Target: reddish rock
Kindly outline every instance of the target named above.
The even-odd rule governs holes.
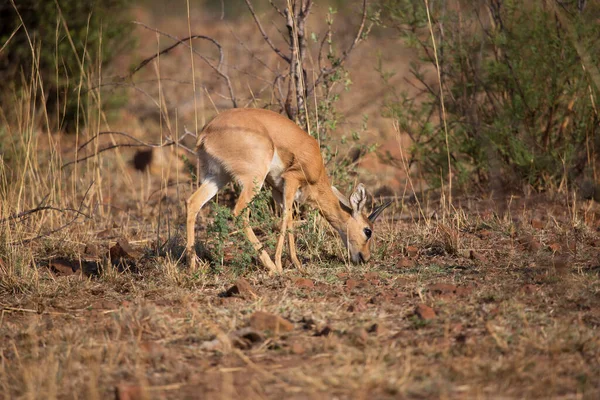
[[[141,386],[124,383],[121,383],[116,386],[115,391],[115,396],[116,400],[139,400],[146,399],[147,395]]]
[[[68,260],[60,258],[49,261],[49,268],[58,276],[62,276],[81,275],[82,273],[81,269],[79,268],[79,264],[73,261]]]
[[[486,239],[490,237],[492,234],[492,232],[488,230],[481,230],[480,232],[479,230],[479,235],[482,239]]]
[[[437,295],[451,295],[456,293],[457,287],[457,286],[450,284],[438,283],[429,286],[428,289],[432,294]]]
[[[296,341],[292,343],[290,347],[290,351],[294,354],[299,355],[304,354],[306,350],[302,344],[297,341]]]
[[[541,289],[537,286],[532,284],[527,284],[522,287],[521,290],[524,294],[533,294],[539,291]]]
[[[225,297],[230,297],[236,295],[248,299],[254,299],[258,297],[255,290],[245,278],[240,278],[235,281],[234,285],[227,290],[223,295]]]
[[[351,291],[352,290],[360,286],[360,282],[354,279],[349,279],[346,281],[346,285],[347,289]]]
[[[349,275],[347,272],[342,272],[335,275],[339,278],[337,279],[343,280],[347,279]]]
[[[536,252],[540,250],[541,249],[541,245],[539,241],[532,236],[530,235],[522,235],[524,236],[519,237],[518,241],[520,245],[524,247],[527,250]]]
[[[532,227],[536,229],[542,229],[545,227],[545,223],[541,220],[536,218],[533,218],[531,222]]]
[[[367,272],[369,273],[365,273],[364,278],[365,280],[369,280],[371,281],[375,280],[379,280],[380,277],[378,273],[376,272]]]
[[[437,316],[434,310],[430,307],[426,305],[421,303],[416,307],[415,314],[420,318],[424,320],[431,320],[436,318]]]
[[[405,250],[407,256],[411,258],[415,258],[418,254],[419,253],[419,249],[417,247],[413,246],[407,246]]]
[[[473,287],[471,286],[461,286],[456,288],[455,293],[458,296],[467,296],[471,295],[473,291]]]
[[[561,246],[560,244],[555,242],[556,243],[553,243],[548,246],[549,250],[550,250],[556,253],[557,252],[561,250]]]
[[[365,346],[367,343],[368,339],[368,335],[367,331],[363,328],[357,327],[350,331],[350,336],[354,344],[360,346]]]
[[[395,266],[399,269],[406,268],[410,268],[414,266],[415,265],[414,261],[409,258],[405,257],[400,257],[397,262]]]
[[[349,306],[347,310],[350,312],[361,312],[367,309],[367,306],[364,299],[361,297],[357,297],[355,301]]]
[[[304,278],[296,278],[294,282],[295,286],[299,288],[304,288],[309,289],[314,288],[315,285],[314,284],[312,280]]]
[[[474,250],[470,250],[469,254],[469,258],[476,261],[485,262],[486,260],[485,256],[484,256],[480,253]]]
[[[279,316],[269,313],[261,311],[256,311],[250,318],[250,326],[255,329],[261,331],[270,331],[277,334],[279,333],[292,331],[294,329],[294,325],[289,321]]]
[[[141,253],[138,251],[133,249],[129,243],[126,238],[120,238],[115,245],[110,248],[109,253],[111,260],[116,260],[122,258],[133,259],[137,259],[141,257]]]

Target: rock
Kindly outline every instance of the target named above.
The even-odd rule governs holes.
[[[537,286],[532,284],[525,284],[521,289],[522,293],[527,294],[532,294],[536,293],[541,289]]]
[[[139,400],[146,399],[147,397],[145,392],[141,386],[124,383],[121,383],[116,386],[115,391],[115,396],[116,400]]]
[[[351,339],[355,345],[361,346],[365,346],[367,343],[368,339],[368,335],[367,331],[363,328],[357,327],[350,331],[350,335]]]
[[[467,296],[471,295],[473,291],[473,287],[471,286],[461,286],[456,288],[455,293],[458,296]]]
[[[364,278],[365,280],[372,281],[379,281],[380,276],[379,275],[378,273],[374,272],[367,272],[369,273],[365,273]]]
[[[289,321],[277,315],[261,311],[256,311],[258,312],[254,312],[250,318],[250,326],[255,329],[261,331],[270,331],[276,334],[292,331],[294,329],[294,325]]]
[[[361,297],[357,297],[355,301],[349,306],[347,310],[350,312],[361,312],[367,309],[367,306],[364,299]]]
[[[543,229],[545,226],[544,222],[542,220],[535,218],[531,220],[531,224],[534,229]]]
[[[451,295],[456,293],[457,287],[457,286],[450,284],[438,283],[429,286],[428,289],[432,294],[437,295]]]
[[[522,235],[518,240],[519,244],[522,246],[527,250],[536,252],[540,250],[541,246],[540,242],[531,235]]]
[[[263,335],[259,332],[251,328],[246,327],[232,332],[228,335],[233,346],[238,348],[244,350],[252,348],[255,344],[262,343],[265,339]]]
[[[485,256],[484,256],[480,253],[479,252],[474,250],[470,250],[469,254],[469,258],[472,260],[480,261],[481,262],[485,262],[486,260]]]
[[[396,268],[400,269],[405,268],[410,268],[414,266],[414,261],[406,257],[400,257],[397,262],[396,264]]]
[[[555,242],[556,243],[553,243],[548,246],[549,250],[550,250],[555,253],[561,250],[561,246],[560,244]]]
[[[110,248],[109,253],[111,260],[117,260],[122,258],[131,259],[137,259],[141,257],[141,253],[138,251],[133,249],[129,243],[126,238],[120,238],[115,245]]]
[[[480,238],[485,239],[489,238],[492,234],[492,232],[484,229],[484,230],[479,231],[479,234]]]
[[[335,275],[339,278],[337,279],[343,280],[347,279],[349,275],[347,272],[341,272]]]
[[[436,318],[437,316],[434,310],[430,307],[426,305],[421,303],[416,307],[415,314],[420,318],[424,320],[431,320]]]
[[[240,278],[235,281],[233,286],[231,286],[228,290],[221,294],[222,297],[227,297],[236,296],[236,295],[246,299],[254,299],[258,297],[255,290],[245,278]]]
[[[82,273],[78,263],[62,258],[58,258],[50,261],[48,267],[58,276],[64,276],[81,275]]]
[[[100,256],[100,252],[98,246],[92,243],[87,243],[84,249],[84,254],[91,257],[96,258]]]
[[[407,256],[411,258],[415,258],[418,254],[419,253],[419,249],[417,247],[413,246],[407,246],[405,250]]]
[[[321,336],[328,336],[334,331],[328,326],[326,326],[318,332],[313,335],[318,337]]]
[[[312,280],[304,278],[298,278],[296,279],[295,279],[294,283],[296,287],[301,288],[311,289],[315,286]]]
[[[305,349],[303,345],[297,341],[295,341],[291,344],[290,349],[291,353],[298,355],[304,354],[305,353]]]
[[[351,291],[352,290],[357,287],[358,287],[359,283],[357,280],[353,279],[349,279],[346,281],[346,285],[347,289]]]

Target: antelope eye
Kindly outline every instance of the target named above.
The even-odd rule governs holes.
[[[367,238],[368,239],[370,239],[372,234],[372,233],[371,229],[367,228],[363,228],[365,229],[363,231]]]

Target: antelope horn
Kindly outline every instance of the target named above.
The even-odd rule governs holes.
[[[381,213],[384,210],[389,206],[391,205],[393,201],[391,200],[375,208],[369,216],[368,218],[371,222],[375,222],[375,221]]]

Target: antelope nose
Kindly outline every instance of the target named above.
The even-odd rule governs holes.
[[[361,252],[358,253],[359,263],[365,263],[367,261]]]

